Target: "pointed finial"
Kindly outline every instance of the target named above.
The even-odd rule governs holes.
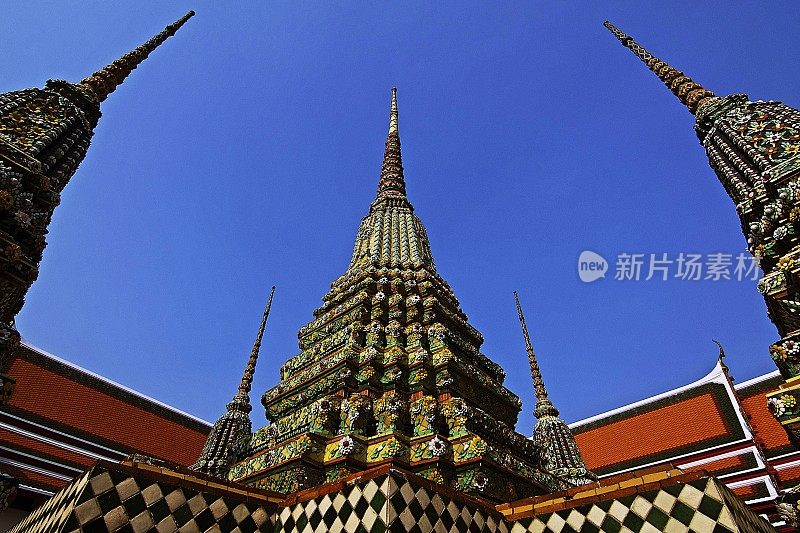
[[[716,95],[668,64],[653,55],[639,44],[608,21],[604,21],[604,25],[622,44],[628,48],[647,65],[649,69],[655,73],[680,100],[694,114],[701,101]]]
[[[273,286],[270,293],[267,304],[265,308],[256,338],[241,381],[239,386],[237,395],[242,395],[247,396],[251,388],[253,378],[267,321],[271,307],[275,290],[275,286]]]
[[[82,80],[79,85],[89,89],[97,96],[100,102],[104,101],[144,59],[168,38],[174,35],[181,26],[190,18],[195,15],[195,11],[189,11],[186,15],[168,26],[161,32],[140,46],[116,60],[110,64]]]
[[[396,87],[392,87],[392,92],[391,107],[390,116],[389,133],[395,132],[396,134],[398,131],[398,118],[397,95],[397,91]]]
[[[719,347],[718,363],[721,367],[725,373],[728,378],[733,382],[733,378],[729,375],[729,369],[725,363],[724,359],[726,355],[724,349],[722,345],[718,340],[712,339],[712,341]]]
[[[533,381],[536,400],[536,405],[534,410],[534,414],[537,418],[541,419],[545,417],[557,417],[559,412],[549,399],[530,339],[524,316],[517,292],[514,290],[514,295],[518,313],[529,361],[531,373]]]
[[[393,87],[392,94],[389,126],[377,195],[373,206],[388,198],[406,199],[406,194],[402,163],[398,123],[397,90]]]
[[[726,354],[722,345],[718,340],[712,339],[712,343],[713,342],[718,346],[719,350],[718,360],[721,362],[724,358]]]

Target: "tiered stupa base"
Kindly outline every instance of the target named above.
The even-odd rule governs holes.
[[[308,432],[279,443],[258,449],[248,458],[235,465],[230,474],[231,479],[259,488],[289,494],[326,483],[334,482],[361,471],[384,465],[390,465],[410,471],[424,478],[450,487],[456,490],[497,502],[506,501],[542,494],[560,488],[558,480],[535,466],[533,453],[531,462],[526,462],[518,457],[520,453],[498,443],[491,442],[470,431],[463,430],[457,435],[434,433],[412,436],[395,431],[378,435],[336,435]],[[256,432],[251,443],[256,443],[269,433],[269,427]],[[518,438],[527,441],[532,449],[533,444],[520,434]]]

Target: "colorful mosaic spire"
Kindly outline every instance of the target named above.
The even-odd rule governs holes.
[[[769,395],[769,404],[776,416],[795,438],[800,438],[800,388],[795,383],[800,374],[800,110],[775,101],[750,101],[748,95],[736,94],[719,97],[692,82],[652,56],[621,31],[606,22],[607,27],[670,86],[695,114],[695,131],[720,182],[734,202],[749,249],[765,274],[757,285],[765,299],[769,315],[783,339],[770,346],[770,354],[787,382],[782,389]]]
[[[505,372],[480,351],[483,337],[469,322],[451,288],[436,272],[426,232],[407,198],[401,159],[396,93],[393,89],[386,146],[376,199],[359,225],[351,261],[344,275],[335,280],[312,321],[298,331],[300,352],[281,367],[279,384],[264,393],[262,400],[270,425],[255,432],[228,478],[288,494],[382,464],[396,465],[460,490],[500,502],[561,488],[563,481],[540,466],[540,453],[533,441],[514,431],[522,402],[503,385]]]
[[[517,292],[513,291],[519,319],[524,339],[533,381],[536,400],[534,414],[538,419],[534,432],[534,440],[539,448],[544,468],[560,480],[562,488],[583,485],[597,480],[596,476],[588,470],[573,435],[565,421],[559,418],[559,412],[554,406],[548,396],[534,352]]]
[[[79,83],[75,84],[60,80],[49,80],[43,89],[34,88],[0,94],[0,261],[4,266],[0,274],[0,372],[4,371],[10,356],[19,344],[19,335],[13,327],[14,318],[21,308],[27,291],[38,275],[38,269],[46,243],[47,228],[62,191],[84,159],[100,116],[100,102],[157,46],[176,31],[194,12],[190,12],[155,38]],[[13,380],[0,373],[0,406],[11,393]]]
[[[197,460],[191,469],[224,479],[226,478],[232,464],[236,459],[236,449],[243,444],[250,435],[252,428],[249,414],[252,410],[249,395],[267,321],[271,307],[275,290],[274,285],[271,290],[253,346],[238,389],[231,402],[226,405],[226,413],[216,421]]]
[[[703,99],[714,97],[714,93],[708,90],[665,62],[654,56],[629,36],[621,31],[608,21],[604,21],[604,26],[612,32],[623,45],[627,47],[651,69],[693,114]]]
[[[401,149],[398,126],[397,90],[393,87],[392,94],[389,126],[377,195],[373,208],[391,198],[405,200],[406,194],[402,162]]]
[[[368,265],[378,268],[423,268],[436,271],[427,235],[423,224],[413,213],[413,206],[407,200],[400,145],[397,99],[397,90],[393,87],[392,92],[389,126],[376,198],[370,208],[369,215],[363,219],[357,236],[350,265],[347,271],[337,283],[346,283],[353,273],[357,273]]]

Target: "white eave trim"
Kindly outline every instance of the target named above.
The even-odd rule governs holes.
[[[774,464],[772,465],[775,470],[779,471],[800,466],[800,460],[795,460],[797,461],[792,461],[784,463],[778,464]]]
[[[745,469],[738,470],[722,475],[711,474],[722,480],[727,478],[740,476],[758,472],[764,469],[766,466],[763,461],[760,454],[755,446],[744,448],[717,455],[711,456],[685,463],[680,463],[676,465],[678,468],[685,469],[691,468],[714,462],[728,458],[746,454],[751,453],[755,458],[757,466]]]
[[[24,484],[20,484],[18,488],[24,489],[28,491],[40,494],[47,496],[51,496],[55,494],[55,492],[50,491],[36,487]]]
[[[71,481],[73,477],[47,470],[24,463],[0,457],[0,464],[7,464],[7,465],[36,473],[62,481]]]
[[[736,390],[748,387],[770,379],[776,377],[780,376],[780,373],[777,369],[771,372],[748,380],[737,384],[734,387]]]
[[[28,430],[0,421],[0,428],[34,440],[81,455],[89,457],[95,460],[106,460],[115,462],[120,459],[104,455],[44,436]],[[119,456],[123,456],[127,455],[126,453],[104,446],[89,441],[76,436],[59,431],[8,413],[3,413],[3,415],[46,430],[69,438],[90,445],[90,447],[103,449]]]
[[[716,382],[726,384],[728,379],[724,376],[724,371],[719,360],[710,373],[696,381],[689,384],[633,403],[568,424],[571,429],[575,429],[581,426],[613,416],[660,400],[674,396],[683,392],[711,382]]]

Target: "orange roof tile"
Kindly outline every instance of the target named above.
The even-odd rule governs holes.
[[[701,464],[702,468],[716,475],[721,472],[742,468],[749,467],[751,460],[752,462],[752,453],[744,453]]]
[[[796,484],[800,479],[800,466],[796,466],[780,470],[777,470],[777,476],[780,482],[783,487],[792,486]]]
[[[17,380],[17,388],[10,402],[10,406],[99,438],[104,441],[117,444],[121,452],[134,451],[183,465],[191,464],[199,454],[206,438],[206,433],[188,427],[107,393],[18,357],[14,357],[7,372]]]
[[[781,450],[791,445],[786,432],[780,424],[772,415],[768,410],[766,398],[763,392],[758,392],[740,400],[745,413],[749,416],[749,422],[757,438],[762,442],[766,452],[768,453],[773,450]]]
[[[576,428],[576,440],[588,467],[593,470],[598,470],[618,464],[658,455],[668,455],[670,451],[728,435],[730,431],[725,416],[712,392],[706,392],[674,403],[649,410],[580,432],[580,428]]]

